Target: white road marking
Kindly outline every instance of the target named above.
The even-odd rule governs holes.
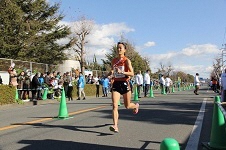
[[[193,150],[198,149],[200,135],[202,127],[203,120],[205,112],[206,101],[206,97],[203,102],[198,115],[194,126],[186,146],[185,150]]]

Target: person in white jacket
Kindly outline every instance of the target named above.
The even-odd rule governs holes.
[[[225,102],[226,97],[225,99],[226,89],[226,68],[225,68],[223,73],[221,75],[221,91],[222,89],[221,94],[221,102]]]
[[[150,88],[150,70],[146,70],[146,73],[144,75],[144,97],[147,97],[147,94]]]
[[[197,72],[194,78],[194,82],[195,88],[194,92],[196,95],[200,95],[198,93],[199,87],[200,89],[200,85],[199,74]]]
[[[166,93],[170,93],[170,86],[172,85],[172,81],[169,77],[169,75],[167,75],[165,81],[165,89]]]
[[[138,98],[142,98],[140,96],[140,91],[143,85],[143,76],[141,72],[141,71],[140,69],[135,77],[135,83],[137,84],[137,88]]]
[[[161,94],[163,94],[165,89],[165,80],[164,75],[161,75],[160,82]]]

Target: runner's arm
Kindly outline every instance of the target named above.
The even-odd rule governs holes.
[[[127,71],[129,72],[124,72],[123,74],[127,76],[134,76],[134,73],[132,65],[130,60],[128,58],[126,61],[126,65],[127,65],[129,70]]]

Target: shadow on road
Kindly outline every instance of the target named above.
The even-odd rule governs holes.
[[[104,145],[102,145],[86,143],[81,143],[73,141],[63,141],[48,139],[44,139],[46,140],[22,140],[18,142],[22,144],[26,144],[29,146],[26,146],[20,150],[23,150],[59,150],[94,150],[138,150],[133,148],[119,147]]]

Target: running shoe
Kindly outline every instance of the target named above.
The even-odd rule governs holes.
[[[133,114],[137,114],[139,110],[139,103],[134,104],[137,106],[137,107],[133,109]]]
[[[109,127],[110,131],[117,133],[119,132],[118,129],[117,129],[113,126],[111,126]]]

